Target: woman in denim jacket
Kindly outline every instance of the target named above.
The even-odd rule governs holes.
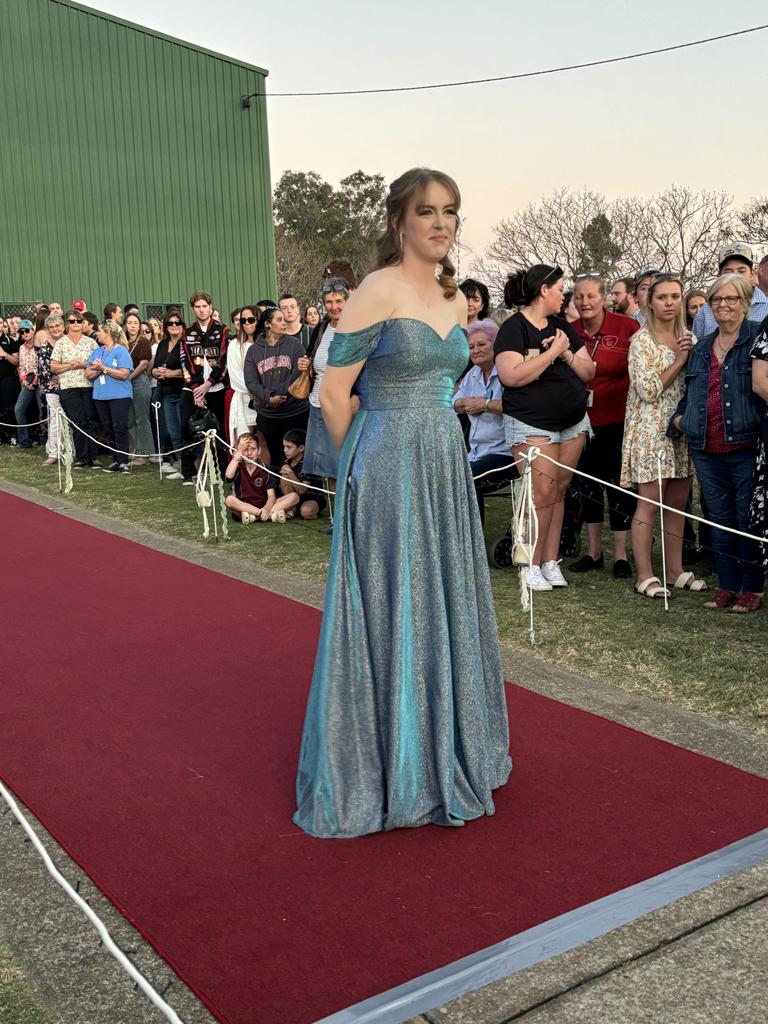
[[[709,291],[708,300],[719,329],[702,339],[690,354],[685,373],[686,390],[670,423],[668,436],[686,435],[709,517],[715,523],[749,532],[749,508],[755,465],[757,435],[765,407],[763,401],[752,392],[751,351],[760,326],[746,320],[754,288],[744,275],[727,274],[718,278]],[[715,528],[712,540],[719,588],[705,607],[743,612],[756,611],[762,603],[763,574],[758,543]]]

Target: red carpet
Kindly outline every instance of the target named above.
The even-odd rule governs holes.
[[[768,782],[519,688],[509,688],[514,771],[511,783],[497,794],[497,815],[457,829],[422,828],[342,842],[308,839],[292,825],[294,772],[320,614],[298,604],[120,539],[0,493],[5,603],[0,696],[0,775],[220,1019],[231,1024],[306,1024],[597,898],[679,865],[768,826]]]

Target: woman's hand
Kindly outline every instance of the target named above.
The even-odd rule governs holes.
[[[297,361],[297,367],[300,372],[304,372],[310,368],[310,361],[309,357],[305,356],[300,356]]]
[[[562,330],[558,329],[554,335],[541,341],[541,348],[548,351],[553,360],[558,357],[560,357],[571,348],[568,337]]]
[[[675,340],[676,360],[680,363],[684,364],[687,360],[693,345],[693,336],[690,332],[686,332]]]

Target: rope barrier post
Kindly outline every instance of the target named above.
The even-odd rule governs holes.
[[[161,483],[163,482],[163,476],[162,469],[163,463],[161,445],[159,423],[159,412],[162,404],[158,401],[153,401],[152,404],[154,411],[157,442],[158,466]]]
[[[529,448],[526,454],[526,482],[525,491],[528,526],[529,548],[529,573],[532,569],[535,549],[538,540],[538,527],[533,498],[532,471],[532,465],[539,452],[538,448]],[[536,642],[534,619],[534,609],[533,590],[529,587],[529,641],[531,646],[535,646]]]
[[[665,611],[669,612],[669,591],[667,578],[666,559],[666,551],[664,525],[664,512],[663,493],[662,466],[666,458],[666,454],[662,451],[657,452],[657,476],[659,491],[659,517],[661,537],[662,565],[662,575],[664,595],[664,601]]]
[[[323,482],[328,494],[329,518],[331,527],[333,527],[334,523],[333,496],[330,490],[329,484],[330,480],[327,476],[323,476]]]

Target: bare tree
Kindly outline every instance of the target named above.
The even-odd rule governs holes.
[[[508,271],[538,263],[561,265],[570,281],[580,273],[595,271],[608,279],[636,272],[639,268],[651,266],[680,273],[687,284],[700,284],[711,278],[716,269],[716,251],[733,233],[732,198],[724,192],[696,192],[685,186],[673,186],[647,200],[635,196],[621,197],[609,203],[603,195],[584,189],[578,192],[562,189],[495,225],[495,236],[483,255],[474,262],[471,272],[487,281],[495,295],[499,294]]]
[[[752,244],[758,246],[765,246],[768,242],[768,196],[759,198],[754,198],[739,211],[737,222],[739,235]]]

